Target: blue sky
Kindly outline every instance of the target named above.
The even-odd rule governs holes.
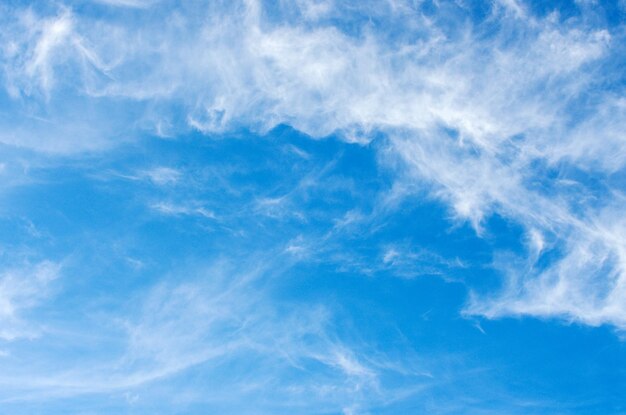
[[[5,414],[586,414],[626,414],[626,78],[626,3],[584,0],[549,2],[495,1],[348,1],[335,0],[172,2],[162,0],[49,1],[0,3],[0,413]]]

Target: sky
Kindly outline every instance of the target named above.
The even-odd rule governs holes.
[[[0,1],[0,413],[8,415],[243,414],[625,415],[626,407],[626,1],[617,1],[269,0],[170,1],[166,0]]]

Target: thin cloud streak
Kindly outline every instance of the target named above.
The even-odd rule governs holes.
[[[342,406],[347,411],[362,411],[373,405],[383,405],[398,394],[405,396],[408,390],[384,383],[382,375],[397,372],[410,379],[415,393],[420,393],[415,383],[423,383],[425,389],[429,380],[411,361],[395,362],[381,354],[371,355],[362,351],[362,345],[346,342],[334,326],[332,312],[321,305],[304,307],[277,303],[263,287],[267,273],[282,272],[272,266],[259,269],[259,261],[248,271],[243,270],[241,262],[236,268],[227,261],[220,261],[195,273],[199,275],[182,283],[164,282],[137,296],[127,313],[109,316],[109,320],[117,322],[118,329],[110,334],[120,344],[113,349],[121,352],[108,358],[95,349],[64,370],[32,373],[26,368],[12,374],[11,378],[0,377],[6,391],[0,395],[0,402],[9,403],[127,392],[144,394],[161,382],[200,367],[213,393],[204,396],[204,400],[220,401],[239,406],[246,412],[253,408],[264,410],[297,408],[311,414]],[[224,372],[223,368],[231,365],[249,367],[245,374]],[[272,402],[265,402],[269,393],[273,396]],[[241,404],[244,395],[248,404]]]

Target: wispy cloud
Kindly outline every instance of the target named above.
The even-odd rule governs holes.
[[[339,407],[361,411],[374,404],[381,405],[395,394],[394,386],[385,384],[382,377],[387,373],[399,370],[417,382],[429,380],[413,365],[406,362],[396,362],[380,353],[373,355],[361,344],[350,341],[338,331],[331,311],[322,305],[305,307],[291,303],[280,303],[264,287],[267,272],[275,273],[281,270],[254,261],[249,269],[221,261],[181,283],[170,282],[160,283],[146,292],[138,294],[124,315],[111,316],[123,336],[117,335],[120,354],[112,357],[100,356],[99,350],[93,350],[76,365],[57,373],[48,372],[43,379],[39,373],[26,378],[18,373],[9,389],[13,397],[1,396],[4,402],[47,399],[52,397],[103,394],[128,391],[138,397],[150,392],[151,385],[201,367],[204,374],[202,382],[210,386],[202,396],[188,398],[195,400],[227,403],[248,412],[253,408],[263,411],[292,409],[312,413]],[[239,371],[231,372],[225,368],[242,365],[246,366],[245,376]],[[9,379],[1,378],[4,385]]]
[[[38,323],[28,321],[23,314],[29,310],[36,307],[50,295],[50,285],[59,275],[60,265],[49,261],[43,262],[21,266],[7,267],[0,272],[0,339],[10,341],[24,337],[37,337],[39,330]]]
[[[322,264],[364,275],[445,275],[468,265],[414,244],[411,238],[370,239],[418,195],[440,204],[451,225],[467,225],[480,238],[488,241],[494,217],[516,227],[519,248],[513,252],[490,245],[491,265],[501,279],[501,286],[465,283],[470,295],[463,315],[488,317],[527,316],[556,318],[595,326],[607,324],[626,331],[626,228],[624,172],[626,168],[623,22],[613,23],[598,9],[574,1],[572,15],[537,11],[532,3],[513,0],[483,2],[478,11],[470,2],[338,1],[172,3],[167,1],[103,0],[64,7],[57,2],[0,6],[0,79],[5,92],[0,95],[0,144],[24,158],[47,157],[69,164],[84,157],[88,163],[125,143],[144,147],[146,136],[207,140],[251,131],[261,135],[284,123],[303,133],[302,142],[323,139],[369,150],[387,175],[368,192],[357,186],[365,161],[342,160],[351,166],[338,174],[339,156],[321,157],[304,145],[282,143],[270,151],[245,160],[200,149],[223,164],[187,172],[188,164],[171,162],[167,148],[155,163],[127,168],[121,178],[145,185],[145,193],[129,191],[152,213],[128,224],[128,239],[151,219],[219,221],[229,236],[202,239],[210,255],[217,251],[232,259],[263,251],[262,260],[216,266],[199,277],[176,276],[159,284],[146,284],[134,300],[104,319],[121,323],[109,332],[116,347],[106,357],[87,354],[84,366],[25,375],[12,385],[18,396],[104,394],[143,391],[201,367],[211,375],[206,382],[215,393],[204,400],[238,402],[242,407],[302,411],[359,413],[392,400],[401,390],[385,382],[385,373],[405,364],[364,352],[362,343],[344,336],[333,318],[335,309],[326,305],[299,307],[270,294],[272,281],[295,264]],[[9,343],[36,333],[23,315],[41,303],[59,268],[46,261],[0,272],[0,338]],[[85,198],[73,220],[60,219],[51,229],[97,226],[89,212],[102,208],[111,224],[126,211],[104,197],[91,207],[94,187],[83,186]],[[0,164],[2,183],[18,182],[18,162],[7,157]],[[84,235],[77,231],[64,241],[80,250]],[[178,256],[167,247],[150,254]],[[116,183],[98,183],[114,194]],[[278,398],[271,402],[262,398],[269,390]],[[141,273],[155,272],[147,260]],[[24,201],[23,206],[39,205],[40,199]],[[265,166],[256,170],[245,166],[256,162]],[[67,199],[72,207],[71,177]],[[185,247],[199,249],[195,239]]]
[[[182,173],[175,169],[168,167],[157,167],[152,169],[141,172],[140,175],[146,177],[155,184],[163,186],[176,184],[182,177]]]
[[[166,215],[181,216],[198,216],[210,219],[215,219],[215,214],[209,210],[197,203],[183,204],[178,204],[166,202],[158,202],[151,205],[152,209]]]

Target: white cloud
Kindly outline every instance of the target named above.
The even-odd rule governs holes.
[[[375,12],[393,28],[402,28],[402,35],[363,22],[356,34],[331,22],[355,17],[333,2],[300,2],[296,13],[306,20],[291,20],[294,6],[277,7],[272,14],[253,0],[225,5],[216,3],[199,10],[189,5],[138,27],[127,22],[91,18],[64,9],[52,17],[40,17],[33,11],[6,10],[19,21],[2,29],[4,81],[16,112],[55,126],[49,136],[25,127],[7,125],[0,142],[46,150],[71,151],[110,145],[113,130],[151,129],[157,134],[196,129],[209,134],[220,133],[242,126],[263,131],[283,122],[318,138],[335,132],[349,141],[367,142],[373,130],[387,133],[393,150],[407,168],[402,180],[423,187],[448,204],[455,219],[469,221],[481,233],[485,218],[496,212],[523,225],[534,242],[528,256],[541,256],[548,236],[563,255],[545,270],[516,274],[524,290],[513,290],[487,302],[471,304],[469,310],[491,316],[518,314],[567,317],[592,324],[603,322],[623,327],[626,315],[618,302],[624,279],[622,239],[605,224],[606,207],[616,205],[624,186],[615,185],[584,205],[567,185],[551,183],[546,170],[573,169],[605,175],[624,169],[626,158],[624,139],[624,103],[619,93],[606,87],[616,74],[607,61],[622,58],[615,52],[624,35],[596,25],[587,8],[580,18],[563,21],[556,12],[544,18],[533,17],[521,1],[503,1],[494,6],[487,21],[498,23],[492,31],[453,16],[426,16],[409,3],[396,2]],[[70,123],[84,98],[90,100],[96,122],[77,126]],[[121,100],[137,107],[140,120],[128,113],[109,121],[110,103]],[[197,208],[161,203],[154,208],[168,214],[205,214]],[[32,111],[33,103],[68,101],[78,103],[59,112],[47,107]],[[617,211],[611,214],[613,223],[622,223],[625,216]],[[578,181],[582,194],[592,193],[591,185]],[[576,293],[591,293],[582,306]],[[363,11],[374,13],[370,3],[363,3]]]
[[[158,3],[161,0],[93,0],[98,3],[102,3],[107,5],[119,7],[139,8],[141,9],[150,7]]]
[[[48,297],[50,290],[50,283],[58,277],[60,266],[47,260],[36,264],[31,264],[21,267],[6,268],[0,274],[0,339],[9,341],[24,337],[36,337],[39,329],[24,318],[23,313],[37,306]]]
[[[166,202],[165,200],[151,204],[151,208],[160,213],[173,216],[198,216],[210,219],[215,219],[216,217],[214,213],[196,202],[192,202],[184,204]]]
[[[531,315],[541,317],[560,317],[573,321],[591,325],[613,324],[621,331],[626,330],[626,306],[623,299],[626,294],[626,221],[619,208],[605,209],[591,224],[584,223],[570,231],[564,244],[562,257],[546,268],[535,269],[533,262],[537,259],[531,257],[530,262],[514,262],[502,267],[503,271],[508,274],[509,279],[501,296],[473,301],[467,312],[481,314],[491,318],[509,315]]]
[[[7,59],[3,61],[8,83],[7,87],[10,94],[16,96],[23,94],[30,95],[38,88],[47,95],[54,86],[54,67],[64,61],[67,50],[71,46],[73,33],[73,19],[69,10],[63,8],[57,16],[49,18],[40,19],[30,11],[18,14],[19,23],[22,29],[18,38],[5,32],[3,38],[9,37],[9,41],[3,51]]]
[[[154,183],[161,186],[177,184],[176,183],[180,180],[182,176],[181,172],[175,169],[167,167],[157,167],[152,169],[141,172],[139,176],[144,176]]]
[[[46,369],[35,374],[29,372],[30,368],[17,368],[9,379],[0,375],[0,382],[7,391],[0,394],[0,400],[44,400],[50,397],[121,393],[140,397],[149,394],[152,385],[198,367],[202,368],[203,378],[190,377],[194,391],[199,390],[196,382],[203,382],[202,395],[186,397],[192,401],[242,408],[244,414],[252,411],[271,412],[277,408],[315,413],[346,408],[365,410],[372,405],[383,405],[399,393],[406,394],[406,390],[396,390],[399,385],[388,385],[381,379],[386,373],[397,372],[411,381],[412,386],[427,380],[407,356],[406,361],[395,361],[352,340],[336,326],[331,310],[321,305],[299,305],[282,301],[266,289],[267,273],[282,272],[274,266],[251,260],[234,265],[222,260],[180,283],[172,281],[159,283],[151,289],[137,294],[128,304],[123,315],[107,312],[108,323],[101,326],[104,331],[113,321],[121,330],[102,334],[107,339],[117,339],[111,346],[112,354],[86,349],[73,366],[70,361],[60,373]],[[184,395],[187,388],[178,379],[169,386]],[[277,265],[286,262],[267,254]],[[167,398],[160,396],[162,404],[167,405]]]

